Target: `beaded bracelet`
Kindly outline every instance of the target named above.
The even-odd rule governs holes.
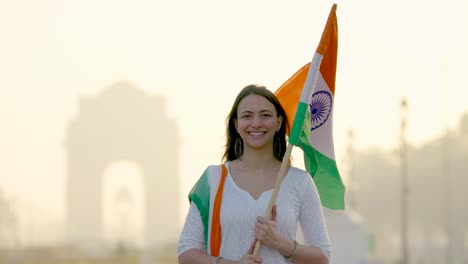
[[[287,257],[285,255],[285,258],[289,260],[291,259],[296,255],[297,251],[297,244],[298,244],[296,240],[293,240],[294,244],[294,248],[293,251],[291,255]]]

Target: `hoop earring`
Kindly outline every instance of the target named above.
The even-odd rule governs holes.
[[[275,133],[273,147],[273,152],[274,156],[278,159],[280,159],[281,151],[281,145],[280,138],[278,133]]]
[[[242,156],[243,152],[243,143],[241,138],[239,137],[237,138],[236,138],[234,146],[234,151],[237,158],[240,158]]]

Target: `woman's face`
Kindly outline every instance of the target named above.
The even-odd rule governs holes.
[[[237,131],[240,135],[244,143],[244,148],[261,149],[267,147],[267,146],[272,147],[274,135],[281,127],[282,117],[278,117],[275,107],[272,103],[262,96],[254,94],[251,94],[242,99],[237,110],[237,119],[234,121]]]

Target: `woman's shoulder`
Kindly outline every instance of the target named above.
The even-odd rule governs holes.
[[[297,167],[291,166],[290,165],[287,175],[287,180],[295,185],[305,186],[303,185],[308,184],[312,181],[312,178],[309,173],[305,170]]]
[[[211,164],[206,166],[203,172],[194,185],[191,190],[190,193],[194,193],[199,192],[206,193],[208,189],[209,190],[215,186],[219,184],[222,172],[222,168],[221,164]]]
[[[290,174],[296,176],[294,177],[299,177],[303,179],[306,179],[311,177],[309,173],[305,170],[294,166],[290,166],[289,168],[288,175]]]
[[[228,163],[221,163],[219,164],[210,164],[205,167],[205,169],[200,177],[200,179],[203,179],[209,182],[210,184],[218,182],[222,174],[223,170],[223,165],[226,166],[226,170],[228,167]]]
[[[288,193],[288,196],[293,197],[302,197],[307,190],[310,189],[313,184],[312,178],[308,172],[303,169],[294,166],[290,166],[287,175],[284,179],[282,184],[282,188],[284,192]]]

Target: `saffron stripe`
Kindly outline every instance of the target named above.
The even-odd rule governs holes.
[[[221,206],[224,184],[227,174],[227,170],[226,166],[222,163],[222,174],[220,182],[217,191],[214,202],[212,218],[211,230],[210,243],[210,250],[212,256],[219,256],[219,253],[221,245],[221,237],[220,214]]]

